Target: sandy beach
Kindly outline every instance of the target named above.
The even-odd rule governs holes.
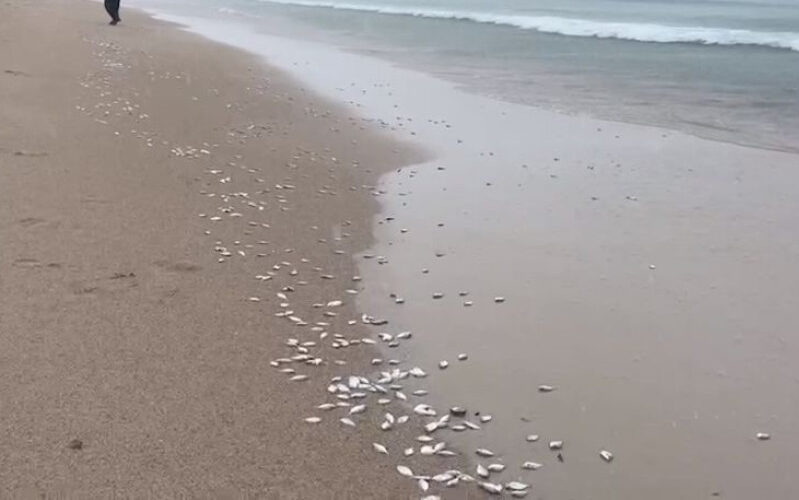
[[[0,231],[0,393],[2,422],[0,476],[3,494],[68,494],[76,498],[124,497],[315,498],[323,487],[331,498],[408,496],[414,487],[367,452],[380,430],[321,432],[303,421],[320,401],[318,380],[328,380],[339,367],[331,362],[312,369],[317,382],[291,382],[268,363],[289,353],[290,321],[274,316],[281,288],[294,285],[295,314],[322,319],[309,304],[341,299],[340,318],[356,315],[346,288],[358,288],[349,254],[370,243],[369,215],[376,207],[363,183],[413,155],[398,154],[397,145],[353,127],[339,110],[302,91],[295,82],[240,52],[213,44],[128,10],[117,30],[106,26],[101,8],[92,2],[12,1],[0,5],[0,170],[1,226]],[[341,359],[356,366],[374,357],[367,345],[341,354]],[[282,267],[269,282],[256,279],[275,267]],[[349,326],[347,336],[364,335],[359,326]],[[401,429],[379,438],[388,446]],[[339,240],[330,236],[330,227],[341,227]],[[209,173],[224,168],[226,176]]]
[[[545,499],[796,498],[799,488],[789,469],[799,460],[799,434],[795,430],[799,308],[797,154],[709,140],[666,128],[607,121],[496,100],[412,69],[298,36],[280,17],[256,26],[239,18],[189,17],[124,9],[122,25],[108,27],[98,2],[8,0],[0,6],[0,418],[0,490],[4,496],[271,498],[481,498],[491,495]]]

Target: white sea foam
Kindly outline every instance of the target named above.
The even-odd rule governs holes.
[[[708,45],[754,45],[799,51],[799,32],[770,32],[698,26],[674,26],[646,23],[610,22],[550,16],[533,16],[484,12],[430,9],[421,7],[344,3],[310,0],[260,0],[269,3],[346,10],[439,19],[447,19],[508,26],[545,33],[581,37],[608,38],[646,42],[669,43],[692,43]]]

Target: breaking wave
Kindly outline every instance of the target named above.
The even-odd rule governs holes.
[[[580,37],[604,38],[656,43],[691,43],[707,45],[749,45],[785,49],[799,52],[799,33],[791,32],[770,32],[698,26],[674,26],[646,23],[612,22],[550,16],[533,16],[514,14],[431,9],[421,7],[361,4],[308,0],[260,0],[268,3],[344,10],[437,19],[446,19],[514,27],[544,33]]]

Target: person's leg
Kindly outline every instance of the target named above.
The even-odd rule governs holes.
[[[105,0],[104,2],[105,8],[108,13],[112,19],[111,24],[113,25],[117,24],[120,20],[119,16],[119,12],[120,0]]]

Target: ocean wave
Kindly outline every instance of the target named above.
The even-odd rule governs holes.
[[[316,7],[394,15],[440,19],[446,19],[515,27],[544,33],[580,37],[605,38],[658,43],[691,43],[707,45],[752,45],[791,50],[799,52],[799,33],[791,32],[769,32],[711,27],[693,26],[674,26],[645,23],[611,22],[549,16],[534,16],[463,11],[430,9],[421,7],[361,4],[308,0],[260,0],[264,2],[297,6]]]

